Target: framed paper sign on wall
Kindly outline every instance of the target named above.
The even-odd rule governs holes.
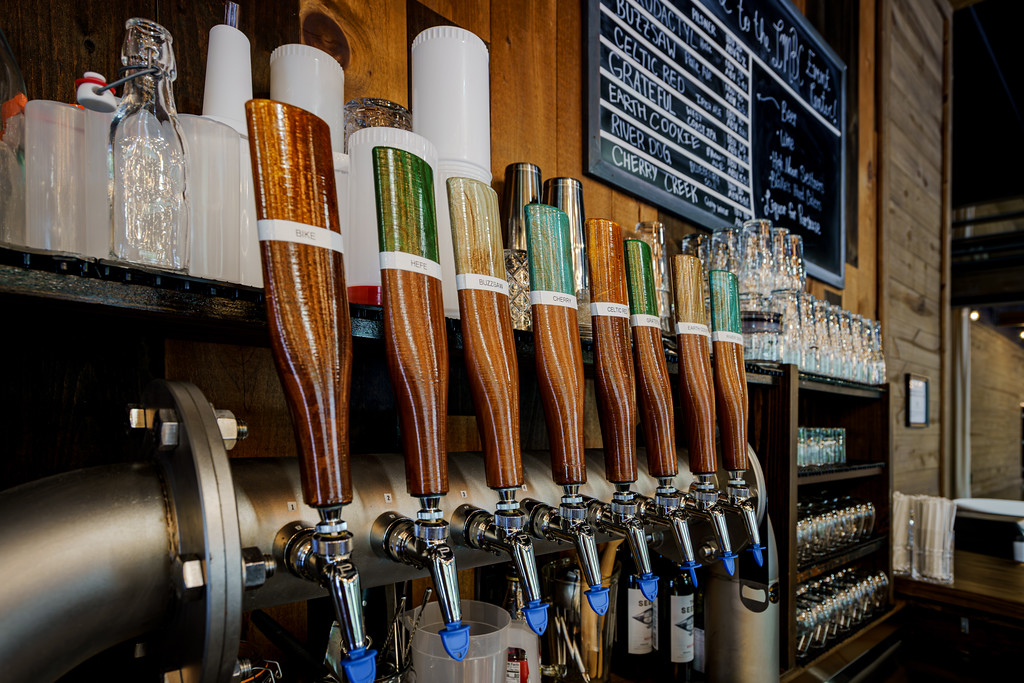
[[[765,218],[802,236],[808,274],[840,289],[845,285],[846,66],[789,0],[589,0],[587,10],[586,55],[587,173],[707,229],[738,224],[749,218]]]
[[[929,379],[924,376],[906,373],[906,427],[929,427]]]

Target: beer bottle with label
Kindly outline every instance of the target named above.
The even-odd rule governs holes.
[[[612,663],[612,671],[630,680],[648,680],[656,670],[658,659],[658,604],[645,598],[636,579],[636,569],[628,544],[622,542],[617,552],[621,564],[620,585],[617,601],[616,632]]]
[[[695,587],[689,572],[667,558],[661,558],[659,570],[662,577],[662,589],[659,593],[660,643],[660,652],[662,679],[676,681],[691,681],[694,656]]]

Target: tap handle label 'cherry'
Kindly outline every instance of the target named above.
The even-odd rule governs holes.
[[[551,446],[551,457],[554,482],[561,485],[586,483],[587,473],[584,458],[584,428],[583,421],[584,379],[567,214],[554,207],[541,204],[526,205],[528,254],[530,277],[532,322],[534,334],[536,374]]]

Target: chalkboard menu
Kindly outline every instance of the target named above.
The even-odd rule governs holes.
[[[845,66],[788,0],[590,0],[588,12],[587,53],[588,172],[662,208],[708,228],[736,224],[753,217],[765,218],[804,236],[807,273],[839,288],[844,284],[845,244]]]

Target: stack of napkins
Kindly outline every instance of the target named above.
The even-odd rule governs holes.
[[[951,583],[953,579],[953,550],[956,503],[946,498],[921,495],[906,495],[894,491],[892,511],[893,572],[898,575],[909,575],[915,579],[933,582]]]

